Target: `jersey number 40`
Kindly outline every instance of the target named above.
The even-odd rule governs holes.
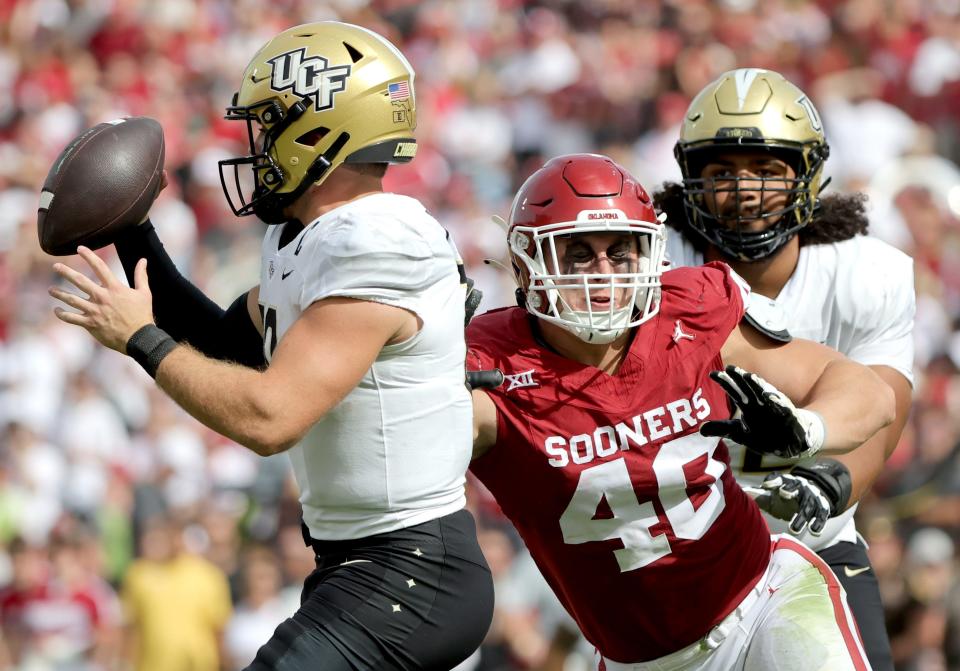
[[[619,539],[624,547],[613,551],[622,572],[638,569],[672,553],[667,531],[653,535],[650,529],[661,522],[652,501],[639,502],[624,457],[582,470],[575,493],[559,520],[565,544],[574,544]],[[678,539],[697,540],[703,536],[725,507],[725,499],[720,479],[727,465],[712,457],[720,441],[695,433],[664,443],[652,463],[658,487],[658,497],[674,537]],[[688,495],[688,473],[699,464],[702,472],[713,479],[696,507]],[[600,519],[596,518],[598,508],[604,497],[613,516]],[[691,480],[697,477],[690,472]]]

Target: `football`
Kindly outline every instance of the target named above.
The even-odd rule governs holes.
[[[41,191],[38,213],[38,234],[41,247],[48,254],[59,256],[74,255],[79,244],[96,249],[111,243],[119,231],[139,223],[147,214],[161,187],[165,151],[163,129],[157,121],[148,117],[129,117],[99,124],[85,131],[69,143],[51,167]]]

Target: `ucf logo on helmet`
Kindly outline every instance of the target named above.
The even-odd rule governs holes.
[[[305,58],[306,48],[301,48],[294,51],[284,53],[267,61],[272,65],[271,89],[279,92],[290,90],[296,95],[301,97],[312,96],[317,112],[334,107],[334,94],[345,89],[351,69],[349,65],[328,67],[328,60],[319,56]]]

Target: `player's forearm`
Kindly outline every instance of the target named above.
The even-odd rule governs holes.
[[[285,423],[282,403],[274,401],[274,395],[264,381],[264,373],[244,366],[211,359],[187,346],[179,346],[164,358],[157,371],[156,380],[158,385],[187,412],[206,426],[263,456],[267,456],[284,451],[296,443],[300,436],[296,429]]]
[[[179,342],[197,337],[214,327],[224,311],[181,274],[159,239],[151,221],[147,218],[145,222],[126,231],[115,240],[115,247],[130,286],[134,286],[134,272],[137,262],[142,258],[147,258],[149,283],[152,289],[153,309],[157,324]]]
[[[225,311],[181,274],[161,243],[151,222],[146,222],[127,231],[114,242],[130,286],[134,286],[134,273],[137,262],[142,258],[148,259],[147,274],[152,293],[153,312],[156,323],[178,342],[187,342],[205,355],[213,358],[240,363],[255,368],[261,368],[267,365],[263,354],[262,337],[248,312],[247,293],[241,296]]]
[[[893,391],[870,369],[853,363],[847,360],[838,359],[828,363],[808,395],[803,407],[819,414],[823,419],[826,426],[826,437],[822,451],[826,454],[838,454],[848,452],[868,441],[877,431],[890,424],[895,419],[895,407]]]
[[[883,470],[886,461],[892,453],[896,446],[909,416],[912,399],[912,387],[903,375],[890,367],[882,366],[871,367],[894,392],[896,399],[896,418],[892,423],[880,430],[864,444],[848,453],[835,456],[836,460],[842,462],[850,471],[852,482],[851,505],[860,500],[872,486]]]
[[[472,459],[478,458],[488,451],[496,442],[497,424],[497,411],[493,402],[485,391],[475,388],[472,392],[474,415],[474,429],[473,433],[474,445]]]
[[[887,427],[878,432],[862,445],[846,453],[833,455],[832,458],[844,464],[849,471],[851,479],[851,494],[847,504],[847,508],[858,502],[868,491],[882,471],[884,464],[886,433],[891,427]]]

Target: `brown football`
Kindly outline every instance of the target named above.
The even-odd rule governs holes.
[[[96,249],[111,243],[119,231],[139,223],[147,214],[160,189],[165,155],[163,129],[157,121],[148,117],[131,117],[99,124],[85,131],[71,141],[52,165],[42,188],[38,212],[38,232],[41,248],[49,254],[59,256],[74,255],[79,244]]]

